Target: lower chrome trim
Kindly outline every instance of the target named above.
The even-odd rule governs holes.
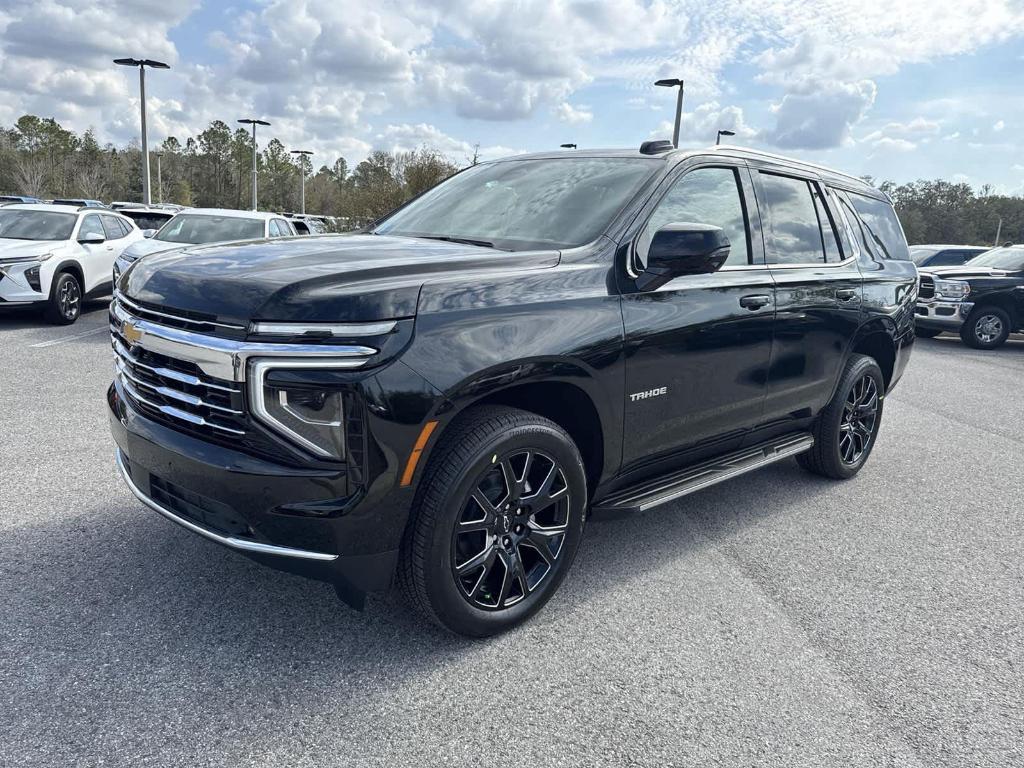
[[[332,561],[337,559],[338,555],[310,551],[261,543],[218,534],[183,518],[159,504],[144,493],[135,484],[125,468],[122,456],[122,452],[119,448],[116,452],[116,463],[127,486],[142,503],[171,521],[201,536],[233,549],[257,553],[321,561]]]

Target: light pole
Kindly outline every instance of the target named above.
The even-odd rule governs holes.
[[[1003,220],[1004,219],[1000,216],[998,220],[997,230],[994,245],[996,247],[998,247],[1000,243],[999,243],[1001,235],[1001,231]]]
[[[138,67],[140,79],[141,127],[142,170],[143,176],[143,201],[146,206],[151,206],[150,177],[146,115],[145,70],[147,66],[154,69],[170,69],[169,65],[158,61],[147,59],[119,58],[112,61],[117,65]]]
[[[730,137],[735,136],[735,132],[730,130],[718,130],[716,138],[716,146],[720,145],[720,140],[722,136]]]
[[[684,81],[681,79],[661,79],[655,82],[655,86],[666,87],[674,87],[678,86],[678,94],[673,136],[673,146],[678,148],[679,144],[680,127],[684,94]]]
[[[163,202],[162,197],[162,170],[161,159],[163,153],[158,151],[155,154],[157,160],[158,188],[158,203],[162,205]]]
[[[311,156],[314,152],[307,150],[290,150],[291,154],[299,155],[300,175],[300,197],[301,213],[305,215],[305,194],[304,190],[305,172],[305,164],[307,157]]]
[[[253,156],[252,177],[252,210],[257,211],[257,183],[258,185],[257,160],[256,125],[270,126],[269,122],[259,119],[247,118],[245,119],[238,119],[238,123],[252,125]]]

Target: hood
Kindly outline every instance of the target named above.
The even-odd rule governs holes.
[[[134,261],[142,256],[157,252],[178,249],[185,247],[183,244],[173,243],[152,238],[143,238],[134,242],[124,250],[122,255],[129,260]]]
[[[62,253],[66,247],[66,241],[35,241],[0,238],[0,261],[10,263],[20,259],[33,260],[39,256],[48,253]]]
[[[222,245],[196,246],[155,254],[135,264],[122,278],[119,287],[128,297],[154,305],[200,313],[226,321],[245,324],[253,320],[329,322],[366,322],[414,316],[420,288],[427,281],[496,271],[523,270],[553,267],[559,262],[559,251],[507,252],[483,247],[416,238],[369,235],[331,235],[327,236],[286,238]]]
[[[1002,277],[1010,274],[1004,269],[989,267],[971,267],[967,265],[936,267],[926,267],[919,270],[922,276],[928,276],[946,279],[961,279],[983,277]]]

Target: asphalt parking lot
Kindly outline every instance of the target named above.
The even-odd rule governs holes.
[[[23,314],[0,317],[0,765],[337,766],[390,765],[1008,766],[1024,764],[1024,343],[1018,338],[996,352],[974,352],[952,337],[919,341],[905,379],[886,403],[881,439],[865,471],[847,483],[824,482],[785,462],[634,519],[593,524],[564,588],[533,622],[496,640],[468,642],[418,622],[392,597],[373,598],[362,615],[340,605],[329,587],[260,568],[161,519],[131,497],[116,474],[103,397],[111,369],[104,303],[98,302],[73,327],[55,328]]]

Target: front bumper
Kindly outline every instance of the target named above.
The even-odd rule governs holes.
[[[22,304],[28,304],[46,301],[48,296],[41,290],[44,286],[40,285],[40,291],[33,288],[26,275],[28,270],[41,266],[37,261],[6,264],[0,267],[0,303],[9,305]]]
[[[348,603],[360,607],[365,593],[388,588],[397,562],[398,548],[366,552],[367,521],[356,512],[364,498],[358,493],[346,498],[347,484],[344,469],[300,468],[267,460],[193,437],[152,420],[132,408],[115,381],[107,392],[111,430],[117,446],[116,461],[130,490],[142,502],[176,524],[272,568],[331,583]]]
[[[915,321],[918,327],[957,332],[974,307],[974,302],[946,300],[940,299],[929,299],[927,300],[919,300],[915,308]]]

